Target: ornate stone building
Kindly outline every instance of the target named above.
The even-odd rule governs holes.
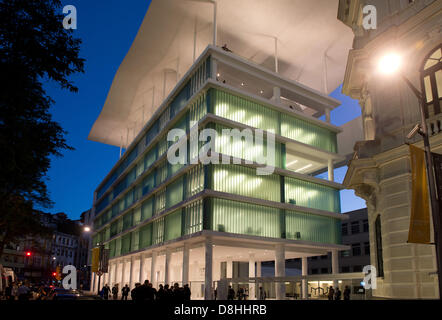
[[[411,194],[411,174],[409,150],[406,142],[413,142],[416,146],[423,147],[423,142],[419,135],[410,141],[406,139],[407,134],[420,120],[418,100],[402,78],[400,74],[388,76],[382,75],[375,69],[380,57],[391,52],[395,52],[402,56],[402,73],[424,94],[427,121],[431,136],[430,141],[433,152],[442,153],[442,115],[440,110],[442,93],[442,65],[441,60],[442,30],[442,0],[374,0],[368,1],[350,0],[340,0],[338,18],[353,30],[355,36],[353,47],[349,54],[343,88],[343,92],[361,103],[365,141],[356,143],[354,157],[350,162],[344,185],[355,190],[357,195],[365,199],[367,203],[370,229],[371,263],[377,267],[377,289],[373,291],[373,296],[389,298],[438,298],[438,284],[434,245],[413,244],[407,243],[410,218]],[[373,30],[365,30],[363,26],[364,17],[363,8],[369,4],[377,8],[377,28]]]

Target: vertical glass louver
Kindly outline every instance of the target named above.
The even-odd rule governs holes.
[[[162,211],[166,208],[166,188],[161,189],[163,190],[158,191],[156,195],[155,196],[155,214],[157,214]]]
[[[154,214],[154,196],[151,196],[150,198],[143,202],[141,209],[141,221],[143,221],[147,219],[152,217]]]
[[[262,141],[257,141],[254,131],[249,129],[245,131],[230,131],[233,129],[219,124],[215,124],[215,129],[218,135],[215,141],[215,151],[219,153],[237,158],[282,168],[283,166],[282,160],[283,158],[281,143],[275,141],[274,150],[270,149],[267,144],[267,135],[262,136]],[[242,134],[246,135],[248,132],[252,134],[251,139],[239,136]],[[232,135],[238,135],[235,139]],[[270,158],[273,154],[273,160]]]
[[[220,90],[213,90],[214,107],[213,111],[215,115],[259,129],[265,130],[277,134],[279,134],[278,112],[247,99],[242,98]]]
[[[139,229],[139,248],[142,249],[146,248],[152,245],[152,230],[153,224],[151,223],[144,226]]]
[[[164,217],[161,217],[153,222],[152,231],[152,244],[158,244],[164,242],[164,221],[165,221]]]
[[[318,148],[326,151],[336,153],[337,151],[337,140],[335,132],[289,114],[279,112],[261,104],[234,95],[218,89],[211,89],[214,101],[213,104],[213,111],[215,115],[259,129],[265,130]]]
[[[178,210],[168,215],[165,217],[164,228],[165,228],[164,235],[164,241],[172,240],[177,238],[181,236],[181,232],[182,220],[181,222],[182,217],[181,210]]]
[[[183,200],[183,180],[184,179],[180,178],[174,182],[170,184],[166,187],[166,208],[169,208],[177,204]]]
[[[184,228],[184,234],[186,235],[190,234],[195,233],[202,230],[203,224],[203,200],[199,200],[192,203],[184,208],[185,215]]]
[[[337,244],[341,243],[340,228],[341,225],[340,220],[335,218],[322,216],[291,211],[286,211],[286,216],[285,220],[286,228],[286,238],[289,239],[318,242],[323,243],[330,243]]]
[[[139,230],[136,230],[131,233],[131,250],[129,251],[135,251],[139,249],[139,234],[140,234]]]
[[[337,151],[337,146],[336,133],[329,130],[316,125],[314,125],[304,120],[299,119],[286,114],[281,114],[281,135],[288,138],[310,145],[329,152],[336,153]]]
[[[201,164],[194,167],[188,172],[187,177],[187,188],[186,193],[187,197],[190,197],[204,190],[204,168]]]
[[[339,190],[326,186],[285,176],[285,201],[292,204],[322,210],[338,213],[340,213],[340,201]]]
[[[238,165],[215,165],[213,168],[213,190],[250,197],[253,197],[277,202],[281,202],[280,189],[280,178],[276,175],[256,175],[256,168],[250,168]]]
[[[251,204],[216,198],[212,200],[211,225],[212,230],[231,233],[257,236],[277,238],[281,237],[280,210],[278,209]]]

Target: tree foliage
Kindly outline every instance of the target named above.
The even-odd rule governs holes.
[[[49,197],[44,179],[49,168],[51,156],[61,156],[62,150],[70,149],[64,137],[66,133],[57,122],[52,120],[50,109],[54,102],[46,93],[42,84],[46,81],[54,81],[63,88],[73,92],[79,89],[68,79],[71,74],[84,71],[84,60],[79,57],[81,41],[73,37],[73,31],[64,29],[62,24],[63,18],[60,0],[2,0],[0,4],[0,150],[0,234],[4,239],[10,232],[10,226],[15,225],[14,233],[18,230],[25,234],[29,231],[28,226],[37,221],[38,216],[33,208],[36,204],[48,208],[52,203]],[[17,225],[17,221],[24,222]]]

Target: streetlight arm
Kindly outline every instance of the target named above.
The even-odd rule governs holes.
[[[421,101],[423,98],[422,94],[412,83],[405,75],[401,73],[401,76],[403,79],[419,100],[421,103]]]

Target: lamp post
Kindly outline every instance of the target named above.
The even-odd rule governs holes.
[[[396,54],[388,54],[381,59],[379,63],[379,71],[385,74],[393,74],[398,73],[418,99],[419,103],[421,117],[421,121],[419,133],[423,138],[425,154],[430,200],[433,222],[434,240],[436,255],[439,290],[439,298],[442,299],[442,260],[441,262],[442,254],[441,250],[442,248],[441,225],[439,207],[437,196],[435,180],[433,159],[430,146],[428,129],[425,117],[424,107],[425,105],[424,96],[400,70],[401,64],[401,57]]]
[[[97,271],[98,277],[97,293],[99,296],[100,290],[100,286],[101,278],[102,270],[101,272],[102,266],[102,257],[104,246],[101,242],[97,244],[99,248],[99,260],[98,273]],[[90,233],[92,229],[88,226],[86,224],[83,229],[84,233]],[[93,289],[91,285],[91,291]],[[89,240],[89,244],[91,243]]]
[[[100,285],[102,273],[102,268],[103,252],[104,246],[101,242],[98,244],[99,248],[99,260],[98,275],[98,280],[97,293],[99,296],[100,292]]]

